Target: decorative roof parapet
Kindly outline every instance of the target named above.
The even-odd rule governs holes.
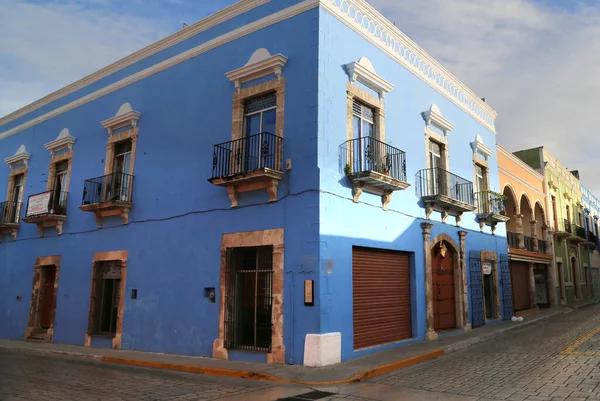
[[[472,149],[474,154],[478,153],[483,156],[486,160],[491,156],[493,155],[493,150],[487,146],[485,144],[483,140],[479,134],[476,136],[474,141],[470,143],[470,145]]]
[[[397,28],[372,6],[364,0],[321,0],[321,5],[347,25],[369,40],[392,56],[395,60],[464,110],[482,124],[495,133],[495,119],[498,113],[461,82],[438,62]]]
[[[124,103],[119,109],[115,116],[109,119],[105,120],[101,122],[102,126],[108,130],[109,134],[112,134],[113,131],[119,128],[129,125],[136,127],[139,119],[141,115],[141,113],[133,110],[130,103]]]
[[[226,77],[234,83],[235,87],[238,92],[241,90],[241,84],[245,82],[271,74],[275,74],[279,80],[282,74],[283,69],[289,59],[281,54],[271,55],[267,49],[263,48],[258,48],[252,55],[246,64],[242,67],[226,73]]]
[[[378,93],[380,100],[384,98],[386,93],[392,90],[394,86],[377,74],[370,60],[365,57],[361,57],[359,61],[346,64],[345,67],[348,73],[351,82],[357,81]]]
[[[26,165],[28,164],[28,160],[31,158],[31,154],[27,152],[26,147],[23,143],[18,149],[14,155],[5,159],[4,161],[9,165],[11,169],[18,165],[23,163]]]
[[[443,116],[439,108],[436,104],[432,104],[428,110],[421,113],[427,125],[433,125],[444,132],[446,134],[455,128],[455,125],[453,124],[445,118]]]
[[[64,147],[66,147],[71,150],[75,141],[75,137],[71,136],[68,128],[64,128],[59,134],[55,140],[45,144],[45,148],[50,151],[51,155],[52,155],[58,150]]]

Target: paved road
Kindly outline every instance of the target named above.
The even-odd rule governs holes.
[[[515,401],[570,400],[600,400],[600,305],[579,310],[543,323],[512,332],[489,342],[477,345],[416,366],[376,378],[366,383],[317,389],[333,394],[321,394],[320,400],[377,401],[469,401],[508,400]],[[96,361],[44,355],[34,352],[0,349],[0,401],[25,400],[59,400],[63,401],[112,400],[197,400],[270,401],[310,393],[315,390],[298,386],[282,386],[267,382],[243,380],[100,363]],[[315,399],[320,394],[307,394],[305,399]],[[292,398],[297,401],[304,398]]]

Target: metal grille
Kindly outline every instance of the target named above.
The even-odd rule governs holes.
[[[372,108],[366,106],[361,103],[354,100],[353,103],[353,114],[357,116],[367,120],[371,122],[373,122],[374,118],[374,112]]]
[[[483,300],[483,289],[481,265],[480,255],[480,251],[469,251],[469,264],[470,280],[471,298],[472,320],[472,328],[483,326],[485,322]]]
[[[276,107],[277,97],[275,93],[270,93],[265,95],[251,99],[247,100],[244,104],[244,111],[245,115],[256,113],[260,111]]]
[[[115,144],[115,155],[125,154],[123,153],[131,152],[132,146],[132,142],[129,140],[121,142]]]
[[[273,280],[272,257],[272,245],[263,247],[244,247],[227,249],[227,258],[225,292],[225,299],[224,344],[225,348],[252,351],[271,352],[272,318],[272,295]]]
[[[511,319],[513,310],[512,309],[512,293],[510,272],[508,258],[507,254],[501,254],[500,257],[501,281],[503,300],[503,310],[502,312],[504,321]]]
[[[98,278],[97,286],[96,307],[94,322],[96,326],[94,332],[100,334],[107,334],[114,335],[116,331],[118,312],[118,307],[120,299],[121,273],[121,261],[108,261],[106,262],[99,262],[97,270]]]

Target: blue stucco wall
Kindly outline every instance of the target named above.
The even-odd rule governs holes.
[[[65,126],[76,137],[68,200],[68,217],[60,238],[50,228],[41,240],[34,224],[21,223],[17,242],[7,237],[0,247],[0,338],[22,339],[27,326],[34,260],[37,256],[62,255],[58,294],[54,341],[58,343],[83,344],[87,326],[93,253],[127,249],[128,257],[122,349],[128,349],[210,356],[218,328],[218,303],[210,303],[203,295],[204,287],[216,287],[218,299],[221,236],[225,233],[285,228],[284,342],[288,363],[302,361],[305,332],[318,332],[319,316],[318,307],[293,309],[292,304],[303,304],[303,289],[299,279],[318,279],[319,231],[317,144],[310,132],[316,132],[318,11],[314,9],[238,39],[5,139],[0,142],[0,160],[9,157],[24,143],[31,155],[24,197],[45,191],[50,155],[43,145],[53,140]],[[235,87],[223,74],[245,64],[254,51],[263,46],[273,54],[282,53],[290,59],[283,72],[286,79],[284,138],[284,159],[293,159],[293,168],[279,184],[279,201],[270,204],[265,190],[239,194],[239,209],[231,209],[226,189],[207,183],[211,173],[213,144],[231,140],[231,107]],[[134,204],[127,227],[117,217],[105,218],[103,229],[97,230],[94,214],[79,211],[84,180],[103,175],[107,133],[99,122],[113,116],[123,102],[129,102],[140,113],[133,193]],[[297,2],[283,0],[270,3],[201,34],[159,55],[154,56],[24,118],[0,128],[4,130],[192,46]],[[0,176],[0,189],[7,188],[8,166]],[[137,300],[130,299],[131,288],[139,290]]]
[[[495,135],[455,105],[362,37],[324,10],[320,13],[319,80],[319,159],[321,195],[320,199],[321,269],[321,333],[342,332],[342,356],[343,360],[395,346],[389,345],[353,351],[352,306],[352,246],[364,246],[412,252],[411,280],[412,286],[413,340],[406,340],[403,344],[424,339],[426,331],[423,238],[420,223],[425,221],[425,212],[415,192],[415,174],[426,167],[426,145],[424,139],[424,121],[421,114],[434,103],[439,106],[445,118],[457,126],[448,136],[450,171],[469,180],[474,181],[472,150],[469,144],[479,134],[488,147],[496,149]],[[363,192],[359,204],[353,203],[350,185],[340,168],[339,147],[346,139],[347,110],[346,101],[346,84],[349,78],[343,66],[364,56],[370,60],[379,75],[393,84],[395,88],[385,96],[386,123],[386,142],[406,152],[407,162],[407,179],[411,185],[407,190],[394,192],[387,212],[382,210],[380,196]],[[481,234],[474,213],[464,213],[460,229],[454,225],[454,217],[448,217],[448,224],[441,224],[441,215],[435,211],[431,216],[433,224],[431,239],[441,233],[447,233],[459,244],[458,230],[467,230],[466,250],[486,250],[502,254],[507,254],[504,224],[499,224],[494,237],[487,226]],[[497,159],[495,154],[488,159],[490,189],[499,191]]]

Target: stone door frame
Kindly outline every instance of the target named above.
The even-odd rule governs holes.
[[[54,266],[55,270],[54,289],[54,305],[52,305],[52,314],[50,327],[46,331],[44,342],[48,343],[52,343],[53,337],[56,312],[56,307],[58,296],[58,283],[60,274],[61,256],[56,254],[55,256],[44,256],[36,258],[33,271],[32,292],[28,322],[28,326],[25,332],[25,339],[29,338],[34,331],[41,329],[41,319],[43,304],[45,296],[44,291],[45,275],[45,271],[44,267]]]

